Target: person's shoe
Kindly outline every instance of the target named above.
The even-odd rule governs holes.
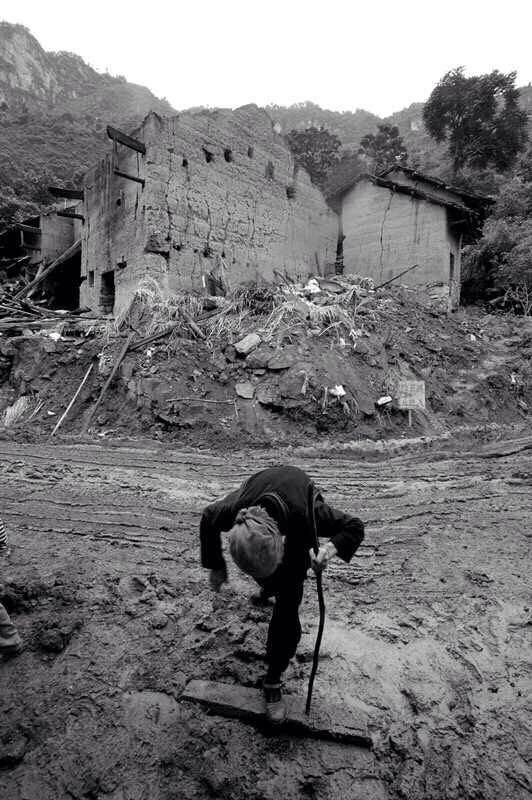
[[[266,718],[271,724],[278,725],[285,721],[287,714],[287,709],[286,704],[282,696],[281,683],[269,684],[264,683],[263,687],[266,709]]]

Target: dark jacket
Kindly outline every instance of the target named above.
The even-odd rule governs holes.
[[[303,585],[310,562],[309,550],[314,546],[312,525],[308,505],[308,491],[311,480],[302,470],[288,465],[266,469],[253,475],[239,488],[221,500],[206,507],[200,523],[201,559],[202,566],[214,570],[226,570],[221,545],[221,532],[230,530],[240,509],[256,505],[264,507],[276,522],[282,535],[286,537],[282,563],[271,577],[258,581],[264,594],[277,597],[269,627],[266,649],[268,668],[266,680],[277,683],[295,653],[301,636],[301,628],[298,611],[303,595]],[[339,556],[348,563],[364,538],[364,526],[360,520],[337,510],[325,503],[321,494],[315,493],[315,516],[318,537],[326,537],[333,541]]]
[[[216,570],[224,568],[225,564],[222,553],[220,532],[230,530],[240,509],[256,505],[264,507],[277,524],[282,535],[286,537],[284,562],[294,577],[303,579],[310,564],[308,551],[313,545],[312,525],[308,507],[308,488],[311,480],[301,469],[290,466],[281,466],[265,469],[253,475],[238,489],[205,508],[200,524],[201,562],[203,567]],[[318,537],[328,538],[333,542],[339,555],[345,562],[349,562],[364,538],[364,526],[360,520],[333,508],[324,502],[322,495],[317,491],[316,496],[315,513]]]

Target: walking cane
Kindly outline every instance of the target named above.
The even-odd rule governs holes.
[[[317,672],[319,660],[319,654],[323,633],[325,621],[325,607],[322,582],[322,571],[316,572],[316,580],[319,608],[319,623],[313,656],[313,662],[309,680],[305,711],[306,715],[310,714],[314,681]],[[312,528],[314,554],[318,554],[319,548],[315,512],[315,486],[311,483],[308,490],[308,510]]]

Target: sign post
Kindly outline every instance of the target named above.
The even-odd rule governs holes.
[[[417,380],[400,380],[397,386],[397,405],[399,409],[408,411],[409,427],[412,427],[412,410],[425,410],[425,382]]]

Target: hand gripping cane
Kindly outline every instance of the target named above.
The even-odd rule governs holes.
[[[319,654],[323,633],[325,621],[325,607],[322,582],[322,574],[320,570],[316,574],[316,580],[319,608],[319,623],[313,656],[313,662],[309,680],[305,712],[308,716],[310,713],[314,680],[317,672],[319,660]],[[308,491],[308,513],[311,521],[314,553],[317,555],[319,550],[315,511],[315,487],[311,482]]]

